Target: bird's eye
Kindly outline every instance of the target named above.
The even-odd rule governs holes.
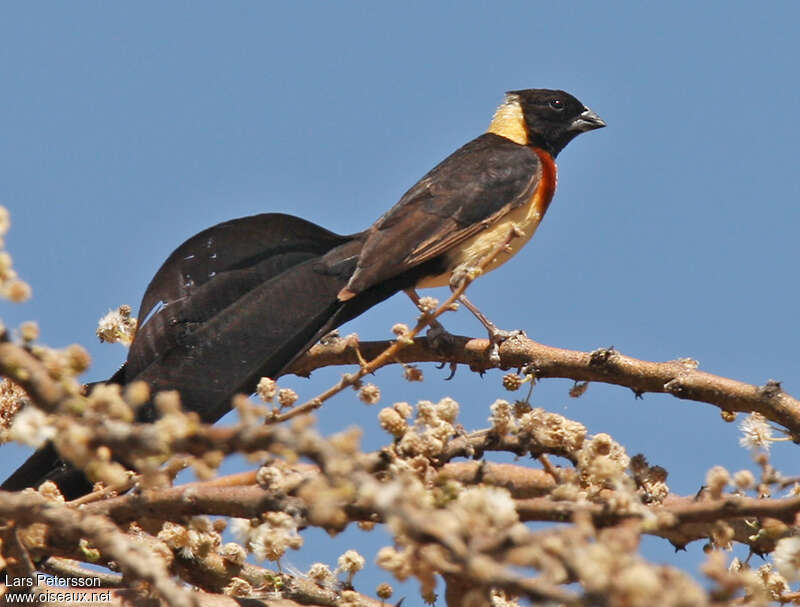
[[[552,99],[549,103],[550,107],[555,110],[558,111],[562,111],[565,107],[563,102],[559,99]]]

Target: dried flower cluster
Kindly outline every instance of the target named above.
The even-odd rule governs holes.
[[[386,444],[376,452],[362,451],[360,428],[325,437],[316,432],[312,417],[297,415],[299,394],[265,377],[258,385],[257,395],[275,411],[239,396],[234,402],[240,421],[228,427],[207,426],[181,408],[177,393],[150,394],[146,384],[97,385],[87,396],[76,378],[91,362],[79,345],[57,350],[40,345],[37,326],[28,322],[0,345],[0,437],[36,446],[50,440],[62,456],[98,483],[94,494],[68,503],[52,482],[19,494],[0,493],[0,564],[11,578],[25,577],[37,566],[54,570],[65,567],[63,558],[108,567],[107,581],[136,596],[178,606],[222,604],[226,597],[246,598],[254,604],[378,606],[400,601],[389,581],[416,579],[422,599],[432,604],[441,596],[449,607],[512,607],[520,604],[621,607],[684,606],[749,607],[800,602],[800,483],[773,468],[769,455],[779,414],[753,413],[742,424],[742,446],[752,450],[756,467],[732,472],[721,466],[697,473],[705,487],[696,497],[671,494],[665,468],[649,464],[644,454],[631,455],[607,433],[591,433],[584,425],[524,401],[485,403],[489,427],[469,432],[458,423],[460,404],[451,398],[395,403],[376,412]],[[314,549],[320,537],[307,534],[312,527],[334,534],[355,523],[363,532],[382,527],[392,538],[374,553],[349,548],[333,563],[315,562],[305,574],[285,565],[288,550]],[[638,548],[645,534],[681,547],[696,540],[705,543],[704,585],[677,568],[648,562]],[[123,306],[103,319],[97,333],[105,340],[129,342],[136,327],[129,308]],[[381,388],[359,377],[347,384],[358,391],[349,404],[380,402]],[[237,453],[253,462],[252,471],[218,478],[217,471],[226,458]],[[739,543],[768,558],[758,568],[725,552]],[[528,366],[503,378],[503,387],[513,391],[536,378]],[[136,423],[136,409],[152,399],[160,416],[154,424]],[[385,575],[380,584],[364,582],[364,568],[375,562]],[[587,368],[618,356],[613,350],[586,354]],[[176,473],[190,466],[200,481],[175,486]],[[678,380],[685,383],[694,366],[677,360]],[[411,380],[423,379],[417,367],[404,360],[404,375]],[[98,574],[71,562],[69,572],[91,578]],[[512,464],[492,461],[494,451],[516,456]],[[760,402],[783,397],[772,384]],[[0,208],[0,237],[8,227],[8,215]],[[404,324],[392,328],[401,339],[412,333]],[[422,298],[421,306],[432,313],[439,302]],[[0,281],[10,267],[0,257]],[[588,384],[573,387],[573,396],[581,395]],[[225,542],[226,529],[238,540]]]
[[[22,302],[30,298],[32,293],[31,287],[27,283],[20,279],[14,269],[11,255],[5,249],[5,237],[11,225],[9,211],[4,207],[0,205],[0,296],[15,302]]]
[[[131,344],[136,331],[137,325],[136,319],[131,317],[131,307],[127,305],[122,305],[115,310],[111,310],[99,320],[96,334],[101,342],[116,343],[121,343],[127,347]]]

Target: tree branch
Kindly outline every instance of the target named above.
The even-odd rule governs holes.
[[[602,382],[630,388],[637,396],[647,392],[671,394],[677,398],[712,404],[724,411],[743,412],[757,412],[786,428],[795,442],[800,442],[800,401],[782,391],[778,382],[770,381],[761,387],[715,375],[696,369],[691,361],[650,362],[626,356],[611,348],[587,352],[569,350],[544,345],[523,337],[515,337],[505,341],[500,347],[501,369],[529,367],[537,378],[564,378],[576,381]],[[394,362],[452,362],[467,365],[474,370],[483,371],[493,367],[489,359],[489,340],[455,336],[446,357],[424,337],[417,337],[414,342],[395,354]],[[355,347],[345,339],[326,345],[318,344],[292,365],[288,372],[307,377],[314,369],[336,365],[359,364]],[[371,358],[384,351],[393,341],[358,342],[358,348],[364,357]]]
[[[159,595],[172,605],[183,607],[194,607],[195,603],[186,589],[174,582],[164,566],[162,561],[117,529],[115,525],[103,517],[93,516],[57,502],[49,501],[35,493],[18,493],[0,492],[0,518],[12,521],[17,525],[28,525],[34,523],[44,523],[55,527],[59,540],[65,540],[65,536],[73,538],[76,543],[84,537],[107,558],[114,560],[129,579],[147,581]]]

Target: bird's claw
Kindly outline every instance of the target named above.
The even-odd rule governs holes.
[[[504,330],[495,328],[489,331],[489,340],[490,344],[488,357],[491,364],[496,367],[500,366],[501,360],[499,350],[499,346],[503,344],[506,340],[519,337],[527,337],[526,333],[522,330]]]
[[[443,328],[441,324],[437,323],[427,331],[426,336],[432,349],[444,358],[450,358],[456,344],[455,336]]]
[[[445,380],[451,380],[455,375],[457,368],[457,363],[452,360],[452,355],[455,349],[456,343],[456,339],[454,335],[449,332],[440,324],[436,323],[430,327],[426,334],[431,348],[444,359],[438,368],[443,368],[449,364],[450,370],[450,374]]]

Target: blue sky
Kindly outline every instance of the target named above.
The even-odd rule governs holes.
[[[470,298],[503,328],[521,328],[544,344],[586,350],[613,345],[626,354],[655,361],[692,356],[704,370],[755,383],[778,378],[790,394],[799,394],[796,269],[800,215],[797,161],[800,93],[797,3],[561,3],[529,2],[295,3],[5,3],[0,10],[0,203],[13,213],[7,243],[17,270],[34,288],[34,298],[24,305],[0,304],[0,316],[9,327],[35,318],[43,342],[60,347],[78,341],[90,349],[94,362],[86,380],[107,378],[124,359],[123,347],[98,344],[93,332],[100,315],[124,302],[135,307],[159,263],[185,238],[221,220],[268,211],[291,212],[342,233],[365,229],[435,163],[484,130],[505,90],[534,87],[564,88],[605,118],[608,128],[581,136],[559,156],[559,190],[536,237],[515,259],[470,287]],[[714,464],[755,469],[747,453],[738,447],[738,427],[722,422],[716,408],[654,395],[636,401],[629,390],[593,384],[580,400],[568,398],[568,380],[545,380],[536,387],[534,403],[586,423],[591,433],[608,432],[627,447],[668,468],[673,491],[693,494]],[[377,373],[386,404],[399,400],[457,398],[466,428],[485,427],[489,404],[503,395],[499,371],[475,378],[462,369],[452,383],[432,366],[425,366],[426,382],[409,386],[392,367]],[[327,404],[319,419],[326,433],[357,423],[366,426],[365,446],[373,448],[385,441],[374,420],[377,412],[344,395]],[[367,339],[386,338],[393,322],[413,320],[413,308],[398,296],[343,328]],[[647,556],[693,570],[701,557],[699,542],[676,556],[665,542],[646,541]],[[352,531],[338,543],[316,535],[315,554],[289,556],[300,569],[319,556],[329,559],[364,538]],[[337,378],[336,370],[282,382],[311,397]],[[475,320],[464,311],[443,320],[454,333],[483,335]],[[774,448],[774,462],[788,474],[797,474],[791,445]],[[0,472],[3,477],[23,458],[23,450],[5,446]],[[365,591],[389,576],[367,573]],[[363,544],[368,561],[384,536]]]

